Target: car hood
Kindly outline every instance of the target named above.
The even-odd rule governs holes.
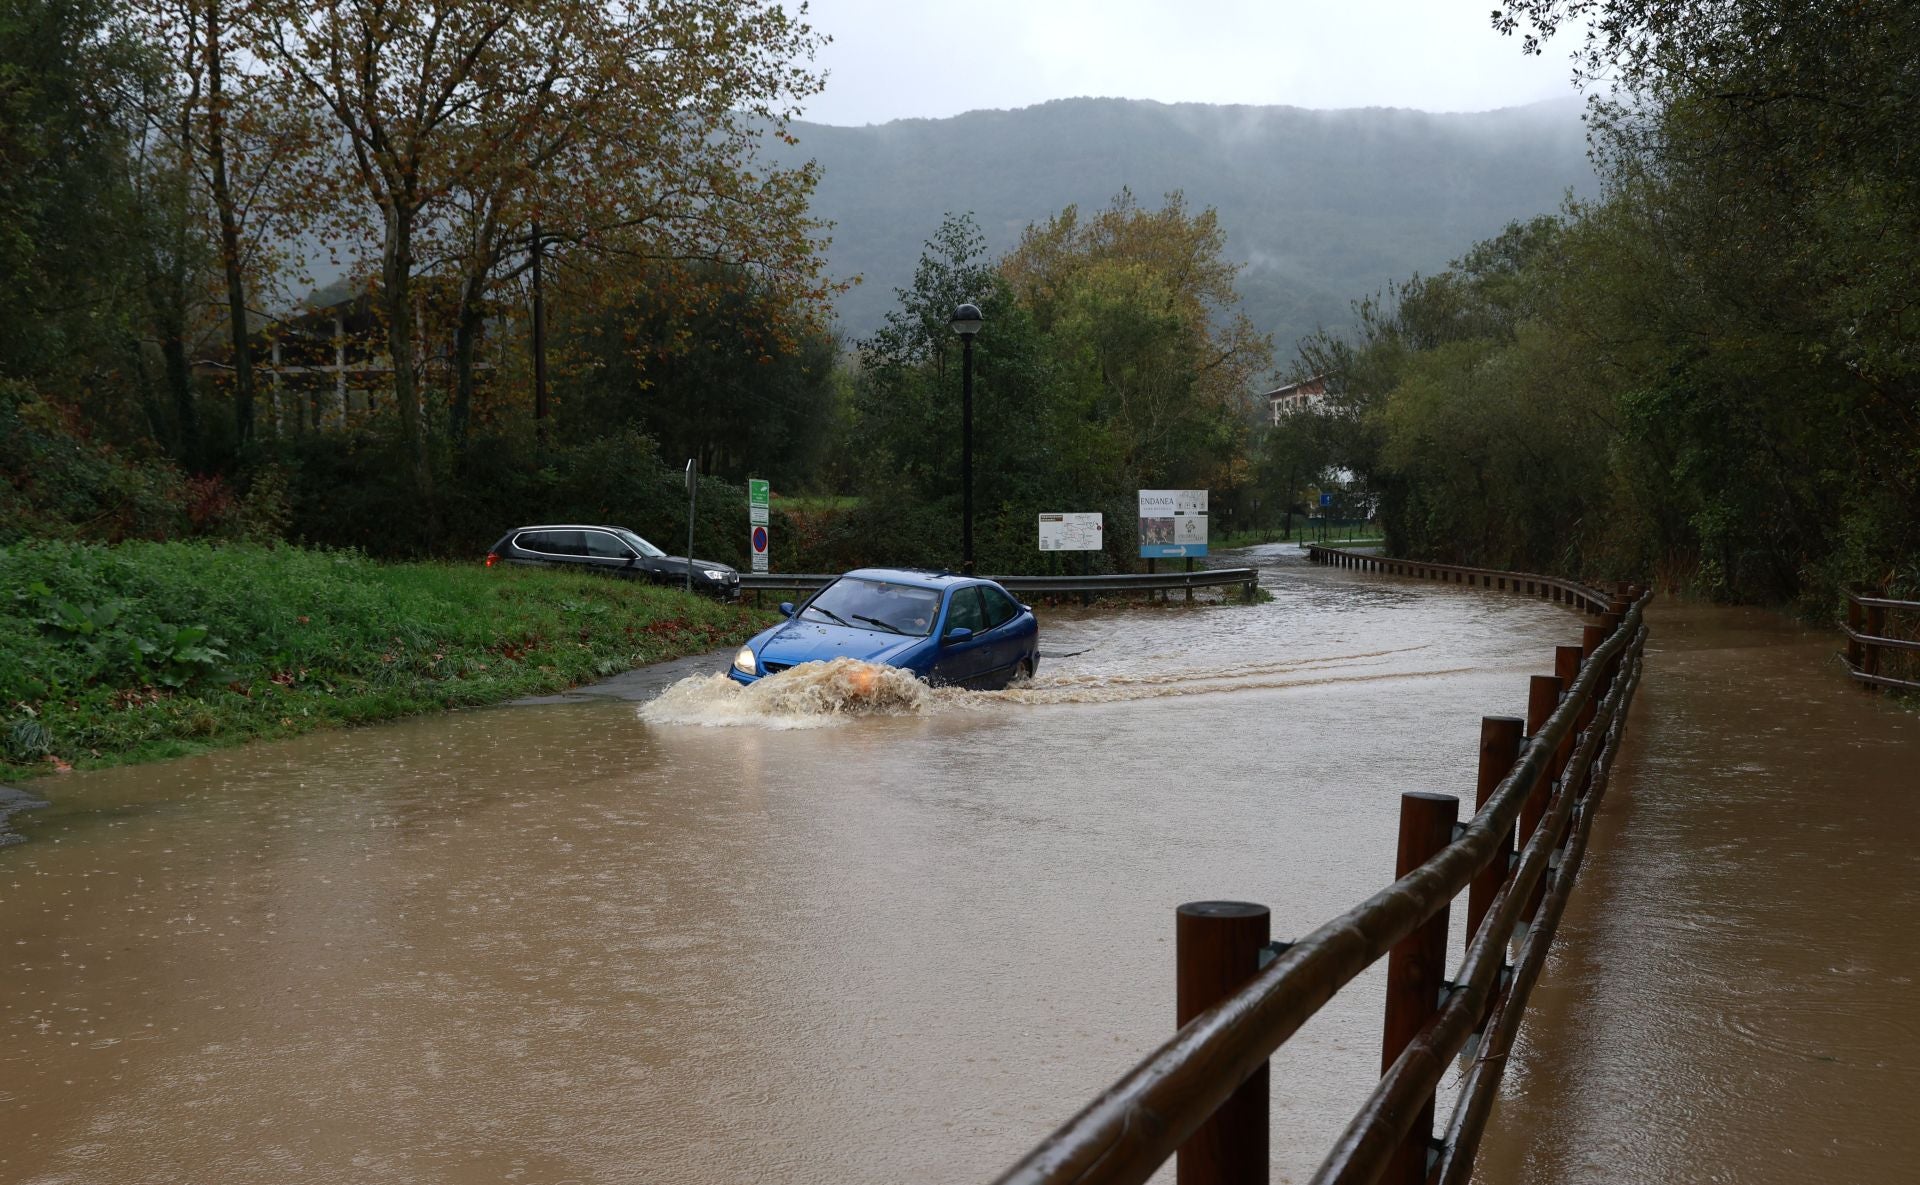
[[[794,665],[811,661],[828,661],[838,658],[850,658],[879,663],[889,663],[928,639],[921,637],[908,637],[883,631],[839,626],[832,623],[795,620],[775,628],[757,648],[761,662]]]

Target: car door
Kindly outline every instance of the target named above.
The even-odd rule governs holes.
[[[516,545],[530,554],[530,562],[551,566],[576,567],[586,562],[585,545],[578,530],[548,530],[524,533],[516,540]]]
[[[635,554],[630,547],[611,532],[600,530],[583,531],[589,563],[597,570],[609,575],[624,576],[633,574],[632,564]]]
[[[547,558],[549,562],[577,570],[590,565],[583,531],[570,529],[566,530],[552,530],[542,533],[548,549]]]
[[[944,618],[939,628],[939,652],[933,664],[933,683],[967,686],[975,684],[987,674],[992,661],[992,643],[980,586],[968,585],[951,590]],[[950,640],[953,630],[970,629],[971,635],[963,639]]]
[[[990,652],[985,677],[990,685],[999,687],[1010,681],[1027,652],[1024,633],[1019,628],[1021,613],[1019,604],[997,587],[985,585],[980,587],[987,621],[988,648]]]

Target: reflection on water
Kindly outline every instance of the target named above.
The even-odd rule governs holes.
[[[1912,1013],[1920,967],[1920,773],[1920,727],[1912,716],[1852,687],[1832,659],[1833,639],[1760,611],[1655,603],[1647,664],[1619,773],[1595,828],[1594,846],[1542,979],[1482,1155],[1483,1182],[1890,1182],[1915,1180],[1920,1156],[1920,1026]]]
[[[1260,557],[1271,604],[1044,612],[1042,675],[1006,694],[904,691],[889,714],[832,713],[834,728],[692,727],[612,701],[466,712],[41,783],[53,806],[14,819],[27,842],[0,850],[0,960],[9,996],[0,1033],[0,1182],[55,1182],[978,1182],[991,1177],[1171,1031],[1173,907],[1185,900],[1233,896],[1271,904],[1276,936],[1299,935],[1385,882],[1392,866],[1397,795],[1411,789],[1469,792],[1481,714],[1523,710],[1526,675],[1550,670],[1553,645],[1577,638],[1575,618],[1539,602],[1319,569],[1278,548]],[[1379,983],[1373,976],[1331,1005],[1275,1063],[1276,1181],[1303,1177],[1371,1083],[1377,1064]],[[743,715],[806,717],[806,704],[740,702]],[[680,692],[685,712],[712,714],[711,679]],[[846,689],[807,692],[846,705]]]

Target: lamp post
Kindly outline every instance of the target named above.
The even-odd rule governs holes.
[[[972,438],[973,342],[982,325],[980,309],[972,303],[964,303],[955,310],[949,324],[963,341],[962,465],[963,507],[962,565],[964,573],[971,575],[974,570],[974,557],[972,519]]]

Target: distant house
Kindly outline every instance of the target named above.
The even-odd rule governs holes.
[[[1304,411],[1317,410],[1323,405],[1327,397],[1327,388],[1325,376],[1315,376],[1308,379],[1274,389],[1263,394],[1269,405],[1271,425],[1280,425],[1284,416]]]
[[[310,429],[350,427],[377,412],[392,390],[392,361],[386,351],[385,322],[371,292],[350,293],[327,304],[315,304],[260,325],[249,336],[251,363],[263,402],[262,416],[275,430],[298,432]],[[198,374],[218,380],[229,377],[233,370],[231,350],[218,343],[194,366]],[[450,344],[424,338],[417,350],[419,373],[450,366]],[[494,363],[483,355],[475,360],[475,371],[491,372]],[[416,324],[424,319],[416,309]]]

